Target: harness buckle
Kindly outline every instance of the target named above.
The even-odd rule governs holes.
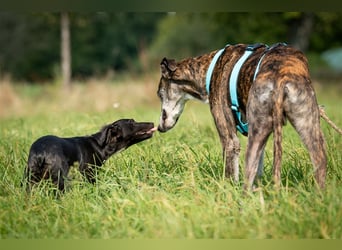
[[[238,107],[236,105],[232,105],[231,107],[231,111],[232,110],[236,112],[238,112]]]
[[[246,47],[246,50],[249,51],[254,51],[259,48],[262,47],[268,47],[268,46],[262,43],[257,43],[255,44],[251,44]]]
[[[249,135],[248,134],[248,124],[246,123],[244,124],[239,124],[236,126],[239,132],[245,136]]]

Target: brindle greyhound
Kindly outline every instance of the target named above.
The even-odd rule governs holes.
[[[282,127],[288,118],[308,150],[314,167],[315,178],[320,188],[324,188],[325,184],[327,161],[325,142],[320,125],[320,109],[317,102],[313,86],[310,79],[307,60],[303,53],[290,46],[283,44],[277,44],[271,47],[261,45],[253,47],[253,52],[245,61],[240,70],[236,88],[242,120],[248,121],[248,141],[245,165],[245,189],[251,189],[257,172],[261,171],[263,152],[269,135],[273,132],[274,136],[274,148],[273,171],[275,185],[280,185],[281,160],[282,156]],[[229,81],[234,66],[244,54],[248,46],[244,44],[225,46],[218,58],[214,59],[218,51],[214,51],[197,57],[184,59],[178,62],[164,58],[161,63],[161,77],[158,90],[158,94],[162,103],[160,122],[158,129],[161,132],[165,132],[174,127],[183,110],[185,103],[190,99],[196,99],[209,103],[222,145],[225,162],[225,172],[227,177],[232,177],[234,181],[238,181],[239,170],[238,161],[240,149],[240,144],[237,134],[237,126],[239,120],[231,109],[232,104],[230,96]],[[206,89],[206,80],[208,68],[213,59],[217,60],[212,72],[211,80],[207,86],[210,95]]]

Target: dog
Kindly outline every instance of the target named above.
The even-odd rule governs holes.
[[[161,112],[158,130],[162,132],[166,132],[175,126],[183,110],[185,103],[192,98],[208,103],[217,129],[222,146],[225,165],[225,175],[237,183],[239,179],[239,169],[238,162],[240,150],[240,144],[237,134],[237,130],[248,136],[245,164],[244,189],[251,190],[257,174],[262,173],[263,156],[266,143],[271,133],[274,135],[273,176],[276,186],[280,185],[280,179],[282,151],[282,127],[288,119],[297,132],[308,150],[314,169],[316,182],[320,188],[324,188],[326,175],[327,161],[325,141],[320,126],[320,111],[313,86],[310,78],[307,59],[302,52],[288,45],[279,43],[269,47],[263,44],[250,45],[244,44],[228,45],[224,48],[197,57],[187,58],[177,62],[172,59],[164,58],[161,62],[161,76],[157,93],[161,101]],[[238,106],[234,104],[231,96],[236,92]],[[235,78],[236,85],[235,89],[231,87],[232,78]],[[233,72],[239,63],[238,75]],[[242,129],[248,125],[248,131]],[[211,67],[212,72],[208,74]]]
[[[24,175],[24,179],[26,179],[28,184],[27,188],[30,191],[32,184],[40,182],[43,179],[51,179],[53,183],[57,186],[60,191],[65,191],[64,181],[68,174],[70,167],[77,163],[79,167],[79,171],[83,174],[90,183],[96,183],[95,174],[96,168],[100,166],[113,154],[126,149],[135,144],[150,138],[157,129],[152,122],[136,122],[132,119],[121,119],[105,126],[98,132],[93,135],[67,138],[62,138],[51,135],[44,136],[36,140],[32,145],[29,152],[28,160]]]

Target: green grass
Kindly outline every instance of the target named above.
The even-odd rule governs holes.
[[[90,103],[86,111],[83,105],[87,102],[78,96],[79,106],[55,95],[53,99],[44,97],[39,100],[39,93],[49,93],[56,90],[43,87],[35,91],[34,97],[25,95],[27,88],[18,86],[18,94],[27,108],[38,107],[35,112],[21,110],[0,119],[0,238],[206,238],[276,238],[286,239],[309,238],[342,238],[342,139],[322,121],[322,126],[327,140],[329,161],[328,165],[327,186],[324,191],[318,191],[313,182],[312,166],[308,154],[290,124],[284,128],[284,150],[281,189],[275,189],[271,183],[272,143],[267,144],[265,163],[265,174],[262,180],[262,186],[249,195],[243,195],[242,184],[234,185],[224,178],[220,143],[207,105],[194,102],[188,103],[182,116],[174,129],[164,134],[156,133],[152,139],[133,146],[109,159],[98,173],[96,186],[85,182],[75,168],[71,171],[66,193],[59,198],[55,198],[47,182],[37,186],[31,194],[26,194],[20,185],[30,146],[35,139],[46,134],[55,134],[61,136],[73,136],[94,133],[104,124],[124,117],[158,123],[160,106],[157,98],[147,102],[145,97],[131,99],[136,106],[123,105],[114,110],[110,104],[102,104],[100,112]],[[340,126],[342,125],[341,90],[331,85],[326,92],[317,87],[319,103],[325,104],[328,115]],[[120,92],[128,86],[105,84],[108,92]],[[240,163],[243,167],[246,139],[240,136],[242,144]],[[155,96],[155,88],[146,88],[149,96]],[[146,87],[140,83],[139,88],[143,92]],[[130,91],[121,100],[129,98]],[[98,95],[91,87],[91,94]],[[60,110],[57,105],[65,105]],[[82,91],[88,87],[81,86]]]

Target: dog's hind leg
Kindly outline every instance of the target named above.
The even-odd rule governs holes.
[[[65,181],[66,175],[61,171],[54,171],[51,175],[51,179],[53,184],[56,185],[59,190],[63,192],[65,191]]]
[[[257,178],[261,178],[263,174],[264,168],[264,160],[265,148],[266,144],[265,142],[264,148],[261,153],[260,159],[258,165],[257,174]]]
[[[299,134],[301,139],[308,150],[312,162],[314,167],[315,178],[320,188],[324,188],[325,184],[327,161],[325,142],[322,131],[320,127],[320,120],[319,107],[318,107],[314,91],[311,85],[307,84],[298,84],[288,83],[285,88],[286,97],[284,101],[284,107],[289,120]]]
[[[272,96],[272,111],[273,133],[274,136],[273,141],[273,175],[274,181],[276,186],[280,186],[281,180],[281,174],[282,152],[282,127],[285,123],[284,108],[284,92],[283,81],[278,81],[275,85],[275,90]]]
[[[245,190],[246,190],[250,189],[253,185],[255,178],[259,168],[260,159],[262,158],[263,151],[270,132],[267,134],[260,134],[260,133],[256,135],[250,136],[248,140],[248,145],[246,154],[245,173],[245,187],[244,185]],[[258,176],[260,176],[259,173]]]
[[[325,187],[325,183],[327,166],[327,160],[325,142],[323,134],[321,130],[320,126],[318,126],[317,129],[313,129],[309,132],[309,136],[311,135],[314,141],[306,142],[304,142],[310,154],[311,161],[312,161],[314,166],[315,176],[316,181],[319,186],[319,187],[323,189]]]
[[[70,167],[67,161],[65,161],[58,159],[54,159],[56,160],[49,164],[48,170],[49,172],[49,177],[50,177],[53,184],[56,185],[59,190],[63,192],[65,191],[65,181]]]
[[[254,84],[250,91],[249,98],[247,106],[247,119],[249,124],[248,141],[245,163],[245,184],[244,188],[247,192],[247,190],[251,189],[262,160],[265,146],[268,138],[272,131],[273,126],[272,119],[272,101],[273,85],[271,82],[259,83]]]
[[[22,186],[26,185],[26,192],[30,192],[33,185],[39,182],[43,179],[45,170],[45,160],[44,156],[38,154],[32,153],[30,153],[29,156],[28,160],[27,165],[25,168],[24,173],[22,184]]]

